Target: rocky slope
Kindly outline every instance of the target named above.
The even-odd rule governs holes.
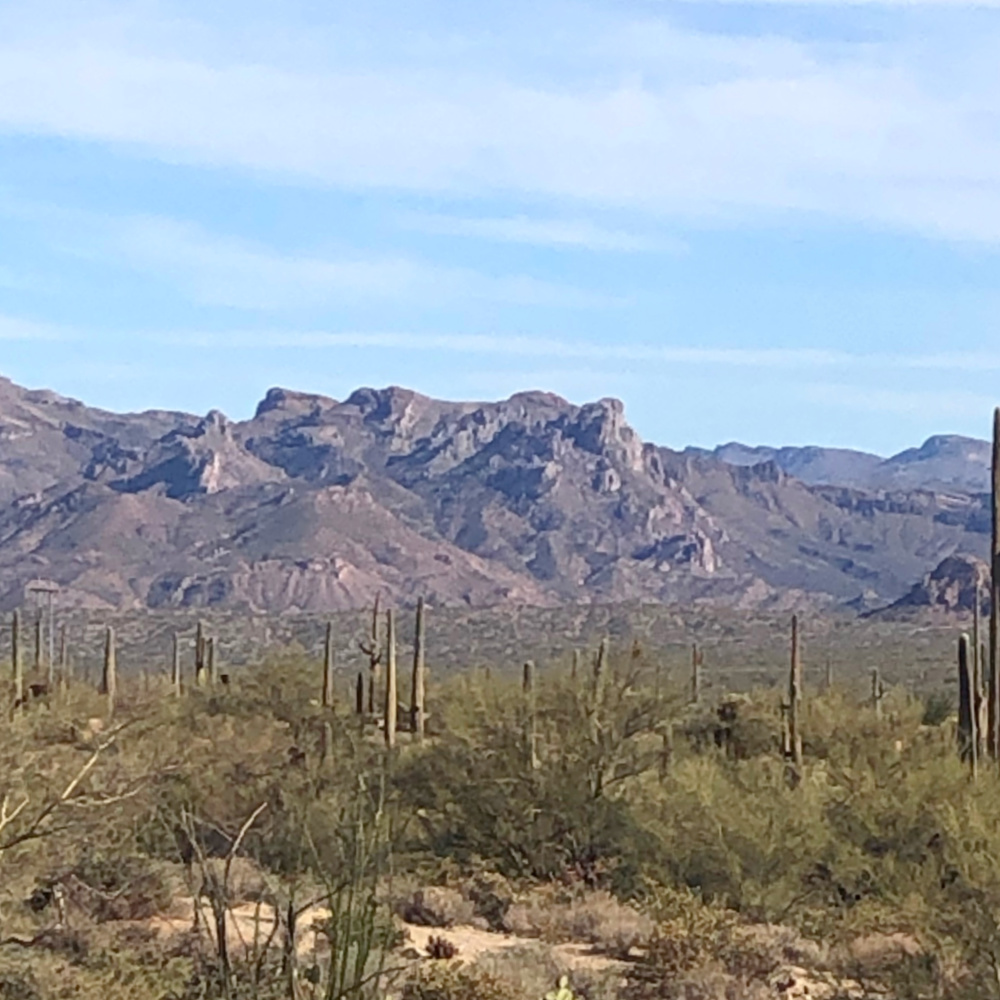
[[[753,465],[692,452],[678,453],[639,440],[615,399],[577,406],[546,393],[523,393],[493,404],[436,401],[404,389],[359,389],[344,401],[279,389],[269,391],[251,420],[234,424],[216,411],[203,418],[178,413],[108,414],[46,392],[31,392],[0,379],[0,608],[17,605],[30,579],[57,580],[65,602],[98,608],[219,606],[265,611],[319,611],[363,605],[378,592],[405,604],[422,594],[434,602],[467,604],[706,600],[746,607],[894,600],[937,563],[956,552],[983,553],[987,527],[983,495],[940,487],[940,450],[902,463],[908,470],[928,461],[928,483],[916,489],[864,490],[845,485],[811,485],[789,474],[775,455]]]

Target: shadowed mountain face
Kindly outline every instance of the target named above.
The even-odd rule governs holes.
[[[395,603],[409,603],[421,594],[436,603],[545,605],[571,601],[711,601],[750,607],[894,600],[943,559],[957,552],[985,553],[988,526],[983,497],[954,485],[975,482],[980,443],[945,437],[891,460],[819,449],[786,449],[764,455],[727,445],[716,454],[671,451],[639,440],[615,399],[576,406],[548,393],[522,393],[498,403],[443,403],[400,388],[358,390],[345,401],[272,388],[249,421],[232,424],[216,411],[203,418],[177,413],[111,414],[0,380],[0,607],[14,607],[30,579],[53,578],[73,604],[112,608],[217,606],[267,611],[344,609],[370,602],[378,591]],[[868,477],[894,463],[904,484],[887,491],[853,485],[868,458]]]

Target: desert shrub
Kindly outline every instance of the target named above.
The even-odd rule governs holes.
[[[514,898],[514,891],[509,881],[498,873],[480,869],[470,878],[466,880],[463,888],[464,894],[474,905],[475,916],[484,921],[489,929],[496,931],[506,930],[506,917]]]
[[[506,920],[507,927],[514,933],[523,936],[538,937],[550,942],[574,941],[593,945],[599,952],[627,958],[632,948],[643,945],[654,929],[653,921],[635,906],[621,902],[605,890],[569,892],[561,887],[549,886],[532,891],[510,907]]]
[[[956,713],[954,698],[945,692],[932,692],[925,699],[921,724],[928,726],[940,726],[950,717]]]
[[[603,725],[594,724],[583,690],[565,688],[556,681],[539,692],[538,767],[532,767],[525,743],[526,710],[519,692],[500,684],[452,692],[451,699],[461,698],[460,707],[446,702],[443,708],[451,724],[433,748],[407,756],[394,780],[406,810],[422,815],[422,847],[440,857],[451,857],[467,865],[477,858],[506,877],[545,880],[573,875],[594,886],[601,885],[624,895],[635,894],[656,842],[636,821],[621,791],[629,778],[653,769],[659,762],[659,740],[647,741],[654,719],[652,703],[637,692],[632,700],[624,681],[610,691],[600,710],[608,715]]]
[[[9,972],[0,974],[0,1000],[42,1000],[42,996],[34,979],[30,973]]]
[[[577,1000],[619,1000],[622,975],[618,968],[570,967],[557,951],[540,943],[500,949],[478,957],[476,966],[513,985],[520,995],[536,1000],[554,995],[562,999],[558,984],[564,977],[568,980],[567,987]]]
[[[422,967],[404,983],[400,1000],[500,1000],[536,1000],[527,997],[508,981],[477,968],[443,963],[435,963]]]
[[[737,914],[720,906],[703,903],[691,893],[668,892],[659,894],[653,909],[661,918],[638,959],[628,967],[626,997],[630,1000],[652,1000],[656,998],[690,997],[721,998],[735,996],[750,998],[765,991],[770,978],[784,962],[783,950],[779,943],[740,922]]]
[[[163,868],[140,856],[116,857],[87,854],[60,881],[65,887],[74,907],[85,912],[96,922],[146,919],[168,908],[176,887]]]
[[[459,924],[470,924],[476,917],[476,905],[470,900],[466,899],[458,889],[445,886],[431,886],[408,893],[395,901],[394,908],[396,913],[407,922],[423,926],[450,927]]]

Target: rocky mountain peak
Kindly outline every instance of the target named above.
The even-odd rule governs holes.
[[[314,418],[324,411],[336,406],[336,401],[331,398],[320,395],[294,391],[279,387],[271,387],[256,408],[255,419],[261,418],[270,413],[278,413],[284,417]]]
[[[582,406],[566,431],[580,448],[597,455],[604,455],[633,472],[640,472],[643,467],[643,445],[637,434],[625,420],[623,403],[618,399],[607,398]]]
[[[933,607],[952,612],[972,612],[978,595],[981,605],[988,588],[989,568],[984,561],[972,555],[960,553],[945,558],[902,598],[891,606],[891,610],[920,607]]]

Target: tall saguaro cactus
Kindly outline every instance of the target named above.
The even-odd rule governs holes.
[[[994,761],[1000,760],[1000,406],[994,410],[992,461],[991,524],[990,595],[989,666],[987,699],[988,733],[988,753]]]
[[[411,699],[411,730],[419,741],[425,736],[425,709],[426,687],[425,642],[425,605],[422,596],[417,602],[415,624]]]
[[[182,685],[181,662],[179,638],[175,630],[172,635],[171,687],[171,692],[174,697],[180,697],[182,692]]]
[[[606,678],[609,646],[609,638],[603,637],[600,643],[594,665],[593,686],[593,698],[595,707],[600,705],[603,701]]]
[[[522,687],[526,705],[525,732],[525,742],[530,768],[535,769],[539,768],[537,721],[537,696],[535,680],[535,666],[533,661],[526,661],[523,666]]]
[[[974,671],[969,654],[969,637],[963,633],[959,639],[958,654],[959,709],[958,718],[958,742],[961,759],[969,763],[974,777],[977,770],[977,721],[975,715]]]
[[[882,720],[883,709],[882,705],[885,691],[879,668],[877,665],[871,670],[871,704],[874,711],[876,720]]]
[[[107,698],[108,713],[109,717],[114,713],[117,689],[116,646],[115,628],[108,626],[106,630],[103,668],[100,689],[100,693]]]
[[[334,701],[334,663],[333,624],[329,621],[326,626],[324,641],[322,690],[321,704],[324,709],[332,709]]]
[[[216,641],[213,636],[205,641],[205,670],[210,686],[215,686],[218,680],[218,668],[216,654]]]
[[[703,653],[696,643],[692,645],[691,680],[691,703],[696,705],[700,703],[701,695],[702,681]]]
[[[793,615],[791,626],[791,650],[788,697],[789,748],[791,760],[797,775],[800,775],[803,762],[803,751],[800,719],[802,692],[802,671],[798,615]]]
[[[395,620],[392,609],[387,609],[386,614],[387,637],[386,635],[387,651],[385,703],[384,722],[384,735],[386,747],[391,750],[396,743],[398,701],[397,686]]]
[[[359,642],[359,647],[362,653],[368,657],[369,663],[368,714],[375,716],[376,692],[379,674],[379,668],[383,658],[379,637],[379,618],[380,596],[377,593],[374,601],[369,640],[367,644]]]
[[[980,758],[983,752],[984,730],[985,729],[983,715],[985,704],[984,690],[986,673],[981,621],[982,603],[982,588],[978,575],[975,581],[973,604],[973,625],[971,658],[972,666],[972,710],[975,724],[976,758]]]
[[[59,683],[64,692],[68,687],[70,680],[70,663],[68,645],[67,628],[65,624],[60,625],[59,644]]]
[[[24,696],[23,659],[21,644],[21,618],[19,610],[14,610],[12,618],[12,674],[15,705],[22,705]]]
[[[42,614],[40,610],[36,616],[34,628],[34,669],[37,675],[41,672],[43,661],[44,627]]]
[[[54,637],[51,632],[52,623],[50,620],[50,628],[48,648],[48,655],[46,661],[46,679],[50,692],[55,690],[56,676],[56,662],[54,654],[53,656]]]
[[[207,680],[205,666],[206,646],[203,621],[199,620],[196,625],[195,644],[195,682],[197,686],[201,687],[205,685]]]

